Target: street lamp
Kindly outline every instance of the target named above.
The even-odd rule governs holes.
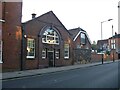
[[[115,44],[113,34],[113,24],[112,26],[112,38],[113,44],[112,42],[113,46],[113,58],[112,56],[113,59],[113,63],[114,61],[114,46]]]
[[[105,22],[113,20],[114,19],[109,19],[105,21],[102,21],[101,24],[101,41],[103,37],[102,34],[102,24]],[[102,65],[103,63],[103,42],[101,42],[102,44]]]

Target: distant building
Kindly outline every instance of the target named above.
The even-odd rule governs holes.
[[[111,52],[111,56],[114,57],[116,59],[120,59],[120,34],[115,34],[114,36],[109,38],[108,43],[109,49]],[[114,55],[115,56],[113,56],[113,55]]]
[[[84,61],[86,62],[90,62],[91,58],[91,42],[89,37],[86,31],[81,28],[73,28],[75,29],[70,29],[69,31],[71,35],[73,42],[74,57],[74,62],[76,63],[80,63]]]
[[[98,53],[100,53],[103,54],[101,53],[107,54],[111,55],[110,56],[111,61],[113,58],[116,59],[120,59],[120,34],[117,34],[117,32],[114,36],[109,38],[110,39],[102,40],[98,40],[97,45],[98,49],[97,47],[98,51],[97,49]]]
[[[98,40],[97,43],[97,52],[100,53],[105,53],[108,49],[109,48],[108,45],[108,39],[104,39],[106,40]]]

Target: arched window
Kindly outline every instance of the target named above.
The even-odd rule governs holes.
[[[44,31],[42,38],[42,43],[52,44],[56,44],[59,45],[59,37],[56,31],[50,28],[48,28],[48,29]]]

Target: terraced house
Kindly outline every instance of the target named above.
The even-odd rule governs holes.
[[[2,5],[2,15],[1,20],[2,20],[6,21],[1,23],[2,24],[2,28],[0,28],[2,36],[1,41],[3,43],[1,47],[1,58],[2,56],[1,62],[3,69],[3,71],[7,71],[24,70],[41,68],[50,67],[55,67],[59,66],[72,65],[76,63],[85,59],[86,61],[85,55],[87,51],[87,57],[89,54],[89,61],[90,59],[90,51],[88,52],[87,50],[91,50],[91,43],[86,31],[80,28],[69,30],[68,31],[65,27],[53,12],[54,11],[50,11],[40,16],[36,17],[35,13],[32,14],[32,16],[31,20],[27,21],[28,22],[21,23],[22,13],[22,2],[2,2],[1,7]],[[75,52],[80,50],[83,49],[85,50],[81,52],[77,52],[77,57],[78,55],[81,57],[75,58],[76,56]],[[72,33],[75,32],[77,33]]]
[[[115,34],[114,36],[109,38],[108,41],[109,50],[111,51],[110,56],[111,54],[111,60],[113,60],[120,59],[120,34]]]

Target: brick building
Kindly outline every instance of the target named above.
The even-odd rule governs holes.
[[[3,70],[4,71],[10,71],[21,70],[34,69],[48,67],[54,67],[67,65],[71,65],[75,63],[76,63],[75,58],[76,57],[74,53],[76,53],[76,50],[81,52],[77,52],[77,55],[80,54],[81,58],[78,58],[82,60],[87,58],[83,58],[87,51],[91,49],[91,43],[86,31],[80,28],[73,29],[68,31],[65,27],[57,17],[52,11],[50,11],[36,18],[36,14],[32,13],[32,19],[26,22],[22,23],[21,24],[22,10],[22,2],[1,2],[0,5],[0,12],[2,12],[0,16],[0,41],[1,39],[0,48],[1,46],[0,53],[0,63],[2,64]]]
[[[111,59],[120,59],[120,34],[115,34],[114,36],[109,38],[108,43],[109,48],[111,52],[110,55],[111,55]]]
[[[98,49],[97,47],[97,53],[92,53],[92,61],[100,61],[102,58],[102,52],[104,54],[103,57],[104,55],[103,59],[106,60],[113,60],[111,61],[120,59],[120,34],[117,34],[117,32],[114,36],[104,40],[98,40],[97,45]]]
[[[91,60],[91,42],[89,37],[86,31],[79,27],[78,28],[72,29],[69,30],[70,33],[72,37],[73,42],[73,46],[74,58],[74,62],[77,63],[87,62]]]
[[[106,40],[98,40],[97,43],[97,52],[99,53],[103,53],[101,52],[105,53],[108,49],[108,39],[104,39]]]
[[[1,10],[0,12],[3,12],[0,14],[2,14],[0,19],[3,21],[3,20],[6,21],[1,23],[0,21],[2,27],[1,28],[1,32],[0,32],[2,36],[1,40],[2,44],[2,56],[1,54],[2,61],[1,59],[3,69],[6,70],[20,70],[21,54],[21,27],[20,29],[21,25],[22,9],[22,2],[0,2],[0,7],[3,7],[0,10]]]
[[[72,48],[72,40],[68,31],[56,16],[52,11],[50,11],[38,17],[35,17],[35,14],[32,14],[32,19],[22,24],[24,40],[23,49],[23,67],[26,69],[40,68],[47,67],[52,67],[56,66],[69,65],[73,64],[72,58],[73,53]]]

